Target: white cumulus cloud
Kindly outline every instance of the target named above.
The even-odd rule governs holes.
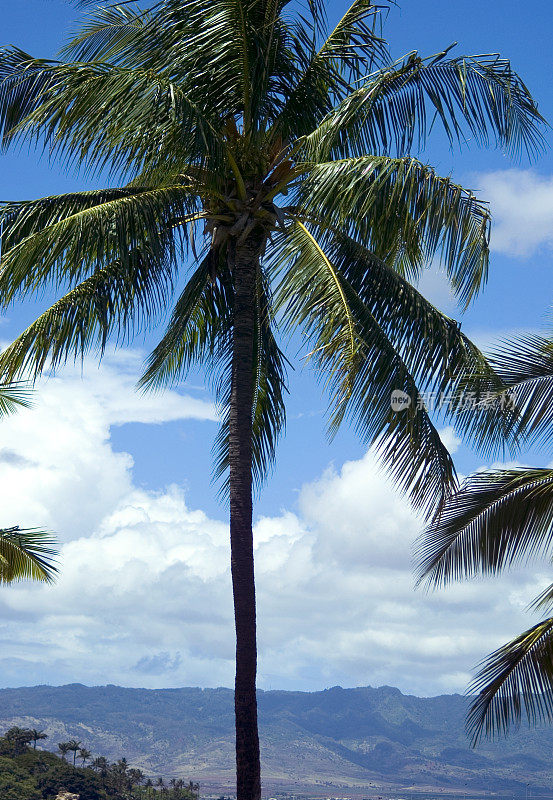
[[[1,422],[2,449],[9,457],[0,460],[3,518],[7,523],[42,524],[58,532],[63,542],[61,574],[55,587],[23,584],[3,588],[0,594],[0,685],[77,682],[92,684],[115,683],[132,686],[232,685],[234,648],[227,523],[198,510],[190,508],[183,487],[173,486],[154,492],[134,484],[130,454],[113,452],[109,428],[130,421],[161,424],[173,419],[215,419],[212,405],[175,393],[142,397],[133,393],[139,357],[132,352],[105,363],[99,371],[68,371],[39,385],[36,408]],[[532,623],[523,606],[547,579],[524,571],[493,581],[472,581],[432,595],[413,588],[412,546],[422,526],[405,500],[398,496],[369,452],[361,459],[323,470],[319,478],[301,489],[296,504],[279,515],[257,519],[255,530],[260,650],[260,687],[311,689],[332,685],[391,684],[419,694],[463,689],[468,672],[489,650]],[[443,436],[453,449],[457,439],[449,429]]]
[[[530,256],[542,247],[550,248],[553,244],[553,176],[539,174],[533,170],[510,169],[479,174],[477,178],[480,198],[489,201],[493,219],[491,241],[491,249],[511,256],[522,257]]]
[[[89,534],[99,525],[107,510],[111,510],[132,488],[132,457],[126,453],[114,453],[110,443],[110,427],[128,422],[161,423],[185,418],[216,420],[215,409],[211,403],[171,391],[160,394],[141,395],[134,390],[143,358],[137,351],[122,351],[106,359],[100,370],[88,361],[83,368],[67,368],[58,376],[41,380],[32,398],[34,408],[25,410],[2,422],[0,430],[0,484],[2,488],[2,512],[4,524],[20,524],[25,527],[42,526],[54,529],[63,540]]]

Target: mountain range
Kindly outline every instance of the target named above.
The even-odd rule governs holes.
[[[501,797],[520,800],[552,793],[553,728],[521,729],[500,742],[485,742],[472,751],[463,730],[468,699],[458,694],[424,698],[404,694],[394,687],[344,689],[337,687],[317,692],[259,691],[259,710],[265,797],[284,793],[315,797],[400,797],[413,800],[418,796]],[[200,781],[203,795],[231,794],[233,778],[233,692],[226,688],[211,689],[189,688],[150,690],[113,686],[91,687],[75,684],[58,687],[42,686],[0,690],[0,725],[5,729],[13,725],[43,729],[48,735],[45,748],[55,750],[58,742],[75,738],[95,754],[115,760],[123,757],[150,775],[162,774]]]

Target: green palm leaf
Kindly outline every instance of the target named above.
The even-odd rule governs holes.
[[[515,470],[496,470],[480,472],[468,478],[458,494],[450,500],[440,517],[422,537],[420,545],[420,576],[435,585],[482,572],[492,574],[519,561],[538,555],[550,557],[549,549],[553,530],[553,472],[548,469],[519,468]],[[493,401],[504,401],[503,405],[513,405],[516,411],[511,417],[511,430],[530,439],[550,437],[552,421],[550,405],[553,395],[553,365],[551,340],[542,337],[528,336],[516,342],[507,344],[493,356],[492,360],[502,385],[491,392]],[[481,370],[472,369],[474,378],[468,385],[477,388],[481,382],[489,387],[489,376],[483,376]],[[473,425],[482,432],[480,419],[473,417]]]
[[[10,345],[0,355],[0,371],[9,381],[24,373],[36,378],[48,364],[54,369],[72,357],[76,360],[95,347],[101,357],[111,334],[115,334],[123,342],[142,328],[151,326],[156,317],[162,314],[173,283],[170,269],[152,270],[155,260],[147,248],[135,249],[129,252],[126,262],[117,261],[96,272],[57,301],[39,317]]]
[[[147,367],[139,385],[145,388],[156,389],[175,383],[184,378],[192,365],[198,363],[204,363],[215,372],[220,361],[228,356],[229,339],[232,323],[232,292],[227,282],[212,280],[214,253],[209,253],[201,262],[188,281],[175,305],[170,322],[163,337],[148,359]]]
[[[424,407],[413,375],[383,328],[365,303],[361,300],[305,226],[297,223],[288,232],[288,249],[296,258],[288,264],[289,258],[273,267],[283,273],[277,299],[278,306],[283,308],[291,326],[301,326],[304,337],[313,344],[311,356],[331,389],[331,430],[335,430],[346,416],[351,416],[364,440],[373,444],[401,490],[408,492],[415,507],[420,508],[428,515],[433,515],[456,485],[455,470],[450,456]],[[399,390],[411,397],[411,406],[400,413],[394,413],[391,404],[392,393]]]
[[[0,50],[0,131],[5,146],[29,137],[41,143],[51,156],[63,154],[69,164],[87,162],[94,165],[92,172],[109,170],[111,174],[139,174],[150,162],[160,163],[169,150],[178,162],[200,160],[219,167],[224,161],[224,149],[215,112],[209,118],[200,106],[199,88],[188,91],[163,72],[155,73],[150,69],[118,67],[104,62],[64,63],[33,59],[21,50]],[[188,135],[183,138],[180,131],[187,129]]]
[[[306,140],[306,152],[317,160],[325,160],[332,154],[339,157],[394,151],[400,154],[424,143],[428,133],[428,121],[437,117],[451,142],[465,140],[465,133],[485,146],[493,142],[515,154],[525,150],[533,152],[543,147],[538,125],[543,121],[526,86],[512,70],[509,62],[496,55],[490,55],[445,59],[449,49],[423,60],[415,50],[398,62],[370,76],[360,88],[348,95],[337,108],[330,112],[320,125]]]
[[[337,24],[318,49],[314,47],[286,100],[284,107],[274,123],[274,130],[284,138],[291,134],[308,134],[316,127],[322,116],[330,112],[334,102],[350,92],[351,85],[362,78],[373,69],[375,62],[381,62],[388,56],[384,40],[376,34],[376,28],[381,8],[368,0],[354,0]],[[306,53],[302,47],[299,52]]]
[[[511,408],[517,412],[512,418],[512,433],[522,442],[529,444],[539,443],[546,445],[550,443],[553,429],[553,343],[551,338],[534,335],[526,335],[512,341],[506,341],[492,352],[489,359],[498,380],[494,384],[489,375],[477,369],[468,372],[464,385],[465,389],[489,404],[502,407],[506,411]]]
[[[174,268],[184,252],[186,241],[186,225],[180,224],[194,217],[190,212],[191,205],[187,191],[179,186],[154,189],[119,189],[47,198],[32,202],[6,203],[1,207],[0,220],[3,224],[1,241],[3,270],[0,276],[0,288],[3,303],[7,304],[47,283],[57,288],[79,281],[114,259],[126,268],[131,263],[138,248],[148,252],[152,269],[165,270]]]
[[[540,441],[545,445],[550,444],[553,433],[553,340],[549,338],[532,335],[527,335],[512,342],[507,342],[499,349],[491,355],[491,360],[506,387],[502,393],[505,401],[514,402],[520,410],[519,427],[528,442]]]
[[[232,324],[232,287],[212,281],[213,259],[208,255],[200,265],[187,284],[177,303],[165,335],[149,358],[148,365],[139,385],[145,388],[156,389],[178,382],[193,364],[202,363],[211,372],[222,419],[222,425],[214,446],[215,463],[214,474],[216,480],[222,478],[228,470],[228,412],[230,400],[228,394]],[[277,343],[273,331],[273,316],[267,287],[258,283],[257,306],[252,379],[254,391],[253,413],[253,458],[256,482],[259,486],[264,480],[275,456],[276,446],[285,423],[284,399],[286,380],[286,360]],[[222,488],[223,495],[228,489],[225,481]]]
[[[393,159],[385,157],[366,156],[358,158],[345,159],[314,165],[303,181],[299,192],[298,205],[310,216],[351,235],[384,261],[398,262],[398,254],[402,257],[403,270],[410,277],[418,277],[423,266],[429,263],[437,253],[441,256],[453,289],[463,303],[468,304],[486,280],[488,267],[490,214],[486,205],[478,201],[475,196],[447,178],[440,177],[434,170],[412,158]]]
[[[10,583],[21,580],[30,579],[48,583],[53,582],[57,569],[55,559],[58,551],[52,546],[55,542],[51,535],[38,529],[21,529],[17,526],[7,529],[0,529],[0,584]],[[31,406],[27,385],[20,383],[0,385],[0,417],[10,414],[22,407],[27,408]]]
[[[537,556],[550,558],[553,538],[553,469],[515,469],[479,472],[469,477],[459,491],[446,505],[440,516],[423,536],[418,549],[420,578],[435,586],[444,584],[454,580],[479,574],[495,574],[503,569]]]
[[[0,583],[9,583],[20,580],[29,579],[49,583],[53,582],[57,571],[55,559],[57,552],[53,546],[54,542],[53,538],[45,532],[37,529],[30,529],[24,530],[17,527],[0,530]]]
[[[25,383],[11,382],[11,383],[0,385],[0,417],[6,416],[18,410],[18,408],[27,408],[31,407],[30,393],[28,388]]]
[[[434,587],[480,574],[491,575],[538,557],[550,561],[553,555],[553,469],[520,468],[513,470],[495,470],[481,472],[469,477],[458,492],[447,499],[441,512],[421,538],[418,548],[419,579]],[[552,620],[545,620],[490,655],[468,690],[478,693],[467,719],[467,728],[474,745],[483,734],[490,736],[504,734],[525,715],[531,724],[552,719]],[[551,411],[553,363],[551,340],[536,336],[526,336],[517,342],[507,343],[493,355],[493,362],[503,386],[491,390],[492,400],[514,405],[518,411],[511,418],[511,429],[531,440],[541,438],[548,442],[551,435]],[[553,586],[549,586],[532,604],[535,608],[550,609],[553,601]],[[489,387],[488,379],[475,371],[468,385],[479,390],[482,384]]]
[[[78,33],[61,51],[63,55],[80,62],[87,61],[109,61],[114,57],[119,65],[128,66],[134,61],[133,50],[153,24],[155,18],[149,10],[140,9],[131,4],[97,7],[94,12],[90,12]]]
[[[401,274],[376,257],[368,249],[340,231],[322,231],[320,236],[343,281],[348,284],[350,293],[357,304],[363,304],[400,356],[415,380],[418,392],[424,392],[444,418],[452,421],[457,429],[471,439],[481,452],[487,455],[499,454],[506,441],[515,449],[521,437],[518,429],[519,410],[517,406],[503,403],[501,395],[504,385],[499,374],[492,369],[480,351],[462,332],[457,322],[443,314],[423,297]],[[466,376],[479,374],[479,386],[467,385]]]
[[[513,725],[518,725],[524,714],[531,725],[553,721],[553,617],[537,624],[491,654],[484,663],[482,668],[470,684],[468,691],[472,694],[479,693],[467,718],[467,730],[475,746],[483,734],[492,737],[506,734]]]

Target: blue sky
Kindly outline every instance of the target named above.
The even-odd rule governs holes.
[[[0,684],[81,680],[86,683],[116,682],[136,685],[229,684],[232,677],[232,642],[225,629],[231,624],[226,584],[225,510],[210,483],[211,450],[216,424],[202,374],[193,375],[176,392],[148,398],[133,397],[132,388],[143,355],[155,341],[160,329],[135,342],[129,352],[109,356],[99,371],[90,359],[82,372],[69,368],[37,390],[37,409],[4,423],[3,474],[11,492],[5,505],[21,524],[45,524],[57,531],[64,543],[64,577],[55,591],[26,586],[3,592],[1,603],[27,621],[0,661]],[[257,503],[261,611],[266,610],[266,628],[261,626],[261,685],[308,688],[339,684],[393,683],[406,690],[429,693],[463,688],[470,667],[488,650],[488,638],[477,613],[478,602],[497,615],[498,644],[530,620],[522,615],[525,588],[538,580],[533,572],[508,577],[500,600],[497,584],[459,587],[436,599],[413,596],[409,546],[420,527],[403,502],[392,493],[363,444],[346,427],[331,444],[325,435],[325,398],[311,373],[292,357],[287,433],[279,448],[277,467]],[[490,280],[484,293],[461,318],[441,279],[430,271],[422,288],[483,347],[515,331],[544,328],[553,297],[553,163],[550,147],[535,163],[513,162],[497,150],[450,149],[443,136],[435,134],[421,157],[490,201],[495,220]],[[425,56],[458,41],[457,53],[497,52],[509,56],[538,101],[543,115],[553,121],[549,55],[553,29],[549,3],[535,2],[526,16],[513,0],[468,1],[460,4],[421,0],[391,8],[384,26],[394,57],[416,48]],[[38,56],[53,56],[79,12],[63,0],[25,0],[17,4],[4,2],[0,45],[14,44]],[[31,152],[0,154],[1,199],[31,198],[90,186],[90,182]],[[87,575],[102,575],[103,595],[120,599],[103,606],[92,586],[80,611],[75,587],[87,585],[82,553],[94,561],[94,545],[99,562]],[[40,310],[44,301],[11,309],[1,324],[0,337],[7,342]],[[418,656],[405,627],[408,608],[436,635]],[[464,473],[481,466],[483,459],[447,432],[459,469]],[[141,554],[149,533],[158,538],[160,571],[141,573]],[[388,630],[398,631],[390,642],[375,621],[376,607],[396,580],[398,596],[387,596]],[[108,615],[111,627],[90,645],[91,621],[98,614]],[[329,584],[336,616],[335,629],[320,624]],[[459,637],[443,645],[453,614],[464,616]],[[48,620],[57,622],[57,657],[48,646]],[[519,455],[520,462],[547,463],[553,456],[545,453]],[[158,619],[166,603],[182,635]],[[149,599],[131,627],[144,585],[151,586]],[[331,19],[344,12],[344,2],[328,3]],[[190,571],[190,586],[182,589],[177,567]],[[39,595],[48,608],[41,617],[31,610]],[[129,548],[136,547],[137,562],[128,567]],[[195,616],[195,598],[202,604],[201,624]],[[7,621],[3,629],[6,643],[14,633]],[[294,584],[292,578],[299,563],[305,567]],[[324,572],[324,554],[336,571]],[[204,544],[195,552],[193,530]],[[181,609],[171,603],[185,591]],[[335,500],[343,497],[351,519]],[[387,531],[388,549],[382,547],[382,531]],[[103,558],[119,566],[111,573]],[[329,641],[337,642],[336,653],[329,653]],[[286,565],[286,581],[276,567]]]

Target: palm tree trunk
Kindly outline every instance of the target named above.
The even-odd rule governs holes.
[[[236,637],[235,721],[236,729],[237,800],[261,800],[259,738],[258,733],[256,687],[257,649],[252,517],[252,429],[253,367],[256,275],[259,262],[262,238],[253,232],[243,245],[235,247],[233,269],[235,289],[232,364],[232,378],[229,425],[231,571],[232,575]]]

